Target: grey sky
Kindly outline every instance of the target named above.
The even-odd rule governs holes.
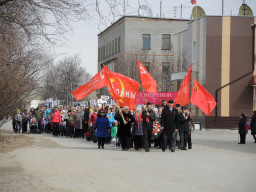
[[[99,30],[97,22],[90,22],[85,23],[81,21],[77,23],[73,23],[73,32],[66,35],[67,41],[65,46],[61,47],[55,47],[55,52],[61,55],[57,57],[56,62],[66,56],[75,54],[79,55],[82,60],[82,65],[86,67],[87,71],[93,75],[97,74],[97,47],[98,43],[97,36],[100,32],[106,28],[104,25],[100,25],[100,30]],[[164,15],[164,17],[170,18],[174,18],[174,6],[180,7],[181,3],[183,6],[183,18],[190,18],[192,9],[193,7],[189,0],[162,0],[162,12]],[[129,7],[126,7],[126,15],[138,15],[139,2],[141,5],[145,4],[149,6],[152,10],[154,18],[155,17],[159,16],[160,10],[160,0],[128,0],[129,4]],[[197,4],[202,7],[205,11],[207,15],[221,15],[222,10],[221,6],[222,4],[222,0],[197,0]],[[238,15],[238,10],[244,0],[224,0],[224,15]],[[256,16],[256,0],[246,0],[246,3],[250,6]],[[106,16],[109,10],[104,0],[100,0],[101,2],[102,10],[105,10]],[[115,18],[107,16],[110,19],[107,24],[109,26],[113,20],[117,20],[121,16],[116,16]],[[180,18],[180,8],[177,8],[176,13],[176,18]],[[123,9],[121,6],[119,9],[119,13],[123,13]],[[119,0],[122,2],[124,0]]]

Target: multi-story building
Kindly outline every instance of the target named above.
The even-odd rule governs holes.
[[[255,50],[255,29],[256,17],[234,16],[206,16],[200,19],[189,23],[186,30],[174,35],[173,41],[176,46],[174,46],[175,63],[175,68],[171,78],[174,83],[174,90],[178,90],[179,85],[183,78],[186,71],[192,62],[194,64],[192,70],[192,81],[195,78],[206,88],[217,101],[217,105],[215,109],[212,113],[212,117],[205,118],[203,113],[193,105],[192,109],[192,113],[196,116],[201,118],[203,125],[205,122],[205,127],[209,127],[213,126],[217,127],[230,126],[229,121],[235,117],[239,117],[242,112],[250,116],[255,109],[256,111],[255,100],[256,97],[255,82],[253,77],[256,73]],[[233,125],[236,122],[232,121]]]
[[[189,20],[183,19],[177,19],[157,18],[134,16],[124,16],[110,26],[98,35],[98,71],[101,69],[103,64],[107,65],[111,71],[121,73],[134,79],[140,82],[136,59],[140,60],[157,82],[158,86],[158,91],[171,91],[170,75],[173,68],[173,51],[174,45],[172,41],[173,36],[178,32],[186,29]]]

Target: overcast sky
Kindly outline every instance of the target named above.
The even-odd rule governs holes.
[[[73,32],[65,36],[67,40],[64,46],[55,48],[55,52],[60,55],[57,57],[56,62],[66,56],[72,55],[76,54],[79,55],[82,61],[82,64],[91,75],[95,75],[97,72],[97,51],[98,39],[97,35],[106,28],[104,25],[100,25],[100,30],[97,22],[86,22],[88,23],[82,22],[74,23],[72,24],[73,28]],[[190,18],[193,7],[189,0],[162,0],[162,12],[166,18],[175,18],[174,10],[176,6],[176,18],[180,18],[180,7],[182,3],[183,8],[182,12],[183,18]],[[129,6],[130,7],[126,7],[126,15],[138,15],[138,11],[139,5],[147,5],[151,8],[153,13],[153,17],[159,16],[160,10],[160,0],[128,0]],[[197,0],[197,4],[202,7],[205,11],[207,15],[221,15],[222,9],[222,0]],[[224,15],[238,15],[238,10],[244,0],[224,0]],[[246,3],[250,6],[256,16],[256,0],[246,0]],[[109,11],[108,6],[104,4],[104,0],[100,0],[102,3],[102,10]],[[119,16],[114,17],[116,18],[110,17],[111,21],[116,20],[121,17]],[[123,12],[123,8],[120,8],[119,12]],[[111,22],[109,19],[108,26],[109,26]],[[122,0],[119,1],[123,2]]]

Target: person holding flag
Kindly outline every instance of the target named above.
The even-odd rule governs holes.
[[[121,141],[122,152],[123,151],[128,151],[129,149],[131,133],[131,125],[134,121],[133,115],[131,114],[128,106],[124,106],[122,111],[120,110],[119,114],[117,114],[116,118],[119,123],[119,127],[118,129],[117,136],[120,137]]]

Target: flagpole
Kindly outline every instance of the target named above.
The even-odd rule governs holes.
[[[144,98],[144,102],[146,106],[146,102],[145,91],[144,86],[142,84],[142,89]]]

